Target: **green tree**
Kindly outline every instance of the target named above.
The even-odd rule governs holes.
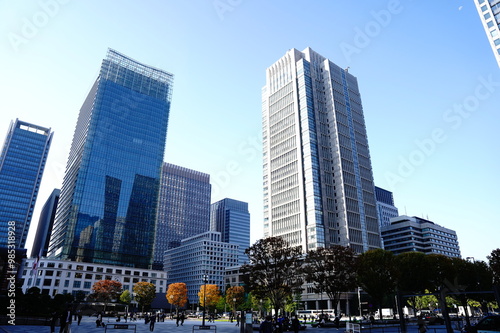
[[[349,291],[353,289],[357,286],[356,282],[356,257],[354,251],[348,247],[337,245],[327,248],[319,248],[309,251],[306,256],[305,263],[302,267],[302,271],[307,282],[312,283],[313,291],[319,294],[325,293],[331,301],[336,312],[338,302],[339,302],[341,293]]]
[[[130,304],[132,300],[132,296],[129,290],[124,290],[121,294],[119,299],[121,303],[128,305]]]
[[[500,248],[493,250],[489,256],[487,256],[492,273],[493,274],[494,282],[497,286],[500,286]]]
[[[134,298],[138,303],[138,305],[142,308],[142,312],[144,312],[144,308],[150,306],[156,295],[156,288],[154,284],[149,282],[136,282],[133,287],[133,291],[135,294]]]
[[[426,258],[426,254],[419,252],[405,252],[395,256],[395,266],[397,269],[397,287],[399,291],[408,294],[422,294],[425,290],[430,288],[429,276]],[[415,296],[408,297],[408,302],[415,310],[416,306]]]
[[[382,302],[385,296],[394,292],[395,290],[397,278],[397,270],[395,266],[394,256],[392,252],[381,249],[374,249],[360,254],[357,259],[357,276],[359,285],[367,294],[371,296],[378,306],[379,312],[379,318],[382,318]]]
[[[280,310],[284,307],[287,297],[300,290],[303,280],[302,276],[299,274],[301,265],[300,258],[302,254],[301,247],[291,247],[282,237],[269,237],[258,241],[245,251],[249,259],[249,264],[245,264],[241,268],[242,273],[246,275],[246,279],[251,290],[256,297],[263,299],[265,298],[269,299],[275,311],[276,318]]]

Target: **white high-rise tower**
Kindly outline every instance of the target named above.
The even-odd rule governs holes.
[[[356,78],[327,59],[307,47],[302,53],[294,48],[290,50],[266,71],[266,84],[262,91],[263,111],[263,175],[264,197],[264,236],[282,236],[293,246],[300,245],[304,251],[336,244],[347,246],[360,253],[372,249],[381,247],[371,164],[362,106]]]

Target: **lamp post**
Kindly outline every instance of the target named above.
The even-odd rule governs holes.
[[[206,300],[206,285],[208,282],[208,276],[209,275],[205,274],[203,276],[204,289],[203,287],[203,311],[202,326],[205,326],[205,318]]]
[[[236,307],[235,302],[236,304],[236,299],[234,296],[233,301],[233,319],[236,319],[237,321],[236,316]]]

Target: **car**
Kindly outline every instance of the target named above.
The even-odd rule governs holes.
[[[488,315],[480,320],[477,324],[469,326],[464,327],[463,332],[466,333],[483,333],[500,332],[500,315]]]

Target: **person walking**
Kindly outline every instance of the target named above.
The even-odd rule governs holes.
[[[156,316],[154,314],[150,316],[150,324],[149,328],[151,332],[154,331],[154,328],[156,320]]]
[[[259,328],[259,332],[262,333],[273,333],[273,329],[272,316],[269,315],[265,317],[265,321],[262,322]]]
[[[299,319],[295,316],[293,316],[291,322],[291,329],[295,332],[293,333],[298,333],[300,329],[301,325]]]

